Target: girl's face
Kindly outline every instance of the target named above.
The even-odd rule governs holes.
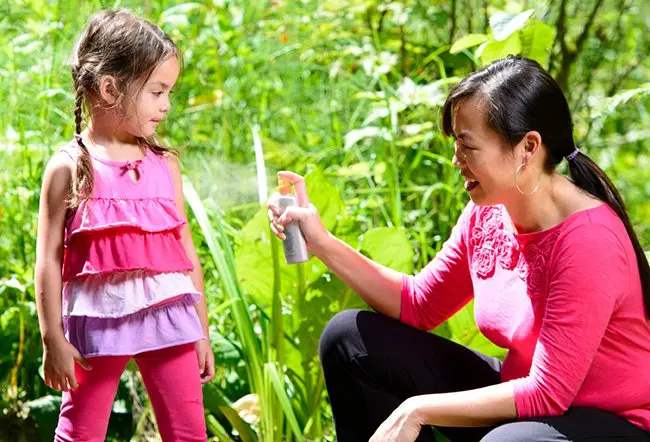
[[[180,71],[180,65],[176,57],[172,56],[156,67],[136,98],[135,111],[124,122],[124,130],[134,136],[141,137],[151,137],[155,132],[156,128],[165,116],[171,107],[170,100],[170,93],[178,78]]]
[[[515,198],[518,193],[514,181],[514,174],[522,161],[517,159],[518,145],[513,149],[493,130],[488,127],[485,114],[479,101],[474,98],[469,98],[458,103],[453,111],[452,122],[453,135],[456,140],[453,161],[454,165],[460,168],[460,172],[465,181],[465,187],[474,203],[481,205],[505,204],[509,200]],[[520,187],[524,188],[527,183],[519,182]]]

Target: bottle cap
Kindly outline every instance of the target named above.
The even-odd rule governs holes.
[[[288,195],[292,194],[292,186],[290,182],[282,178],[278,178],[279,184],[279,193],[282,195]]]

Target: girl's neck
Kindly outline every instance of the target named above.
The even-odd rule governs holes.
[[[137,138],[131,134],[121,129],[119,122],[116,117],[105,115],[93,115],[86,131],[93,143],[100,145],[108,149],[116,147],[132,147],[138,145]]]
[[[87,128],[83,131],[82,136],[90,152],[95,156],[114,161],[128,161],[141,158],[143,154],[143,150],[136,137],[124,131],[119,128],[119,123],[109,117],[107,118],[98,118],[94,115]]]

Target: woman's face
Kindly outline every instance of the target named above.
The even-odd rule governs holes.
[[[516,158],[517,147],[512,148],[493,130],[487,126],[487,119],[478,99],[471,98],[459,102],[453,111],[452,122],[453,135],[456,140],[453,161],[454,165],[460,168],[460,172],[465,181],[465,188],[468,192],[473,202],[479,205],[487,205],[504,204],[518,194],[514,181],[515,172],[522,161]],[[519,184],[525,191],[526,179],[522,170]]]

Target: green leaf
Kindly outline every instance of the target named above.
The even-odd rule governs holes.
[[[224,394],[213,382],[203,387],[203,400],[205,408],[213,414],[222,414],[238,432],[242,441],[247,442],[252,442],[256,440],[253,432],[248,423],[244,421],[233,407],[231,402]]]
[[[510,37],[503,41],[498,41],[494,40],[483,44],[476,50],[476,56],[480,58],[482,63],[486,65],[496,60],[502,59],[509,55],[518,55],[521,51],[521,42],[518,34],[512,34]]]
[[[465,49],[476,46],[489,40],[485,34],[469,34],[462,37],[455,42],[452,46],[449,51],[452,55],[460,52]]]
[[[547,68],[556,32],[554,27],[537,20],[534,20],[521,31],[520,35],[522,47],[521,54],[527,57],[535,60],[543,66]]]
[[[502,11],[496,11],[489,19],[491,29],[492,29],[494,39],[498,41],[504,41],[514,33],[522,29],[534,12],[533,8],[518,14],[509,13]]]
[[[275,366],[271,363],[266,363],[265,366],[266,372],[270,379],[271,383],[289,424],[295,436],[297,441],[302,442],[304,438],[292,407],[288,397],[282,386],[279,375]]]
[[[496,346],[483,335],[481,334],[476,325],[474,317],[474,305],[473,300],[451,317],[446,323],[450,332],[450,339],[460,344],[471,348],[489,356],[496,357],[504,357],[505,350]]]
[[[613,115],[616,108],[624,104],[633,99],[643,98],[649,96],[650,96],[650,82],[643,84],[640,87],[624,91],[601,101],[595,105],[591,115],[593,119]]]
[[[396,270],[407,274],[411,274],[413,269],[413,259],[414,253],[409,241],[403,228],[396,228],[383,227],[370,230],[364,234],[362,242],[361,249],[367,253],[371,259],[381,264]]]

